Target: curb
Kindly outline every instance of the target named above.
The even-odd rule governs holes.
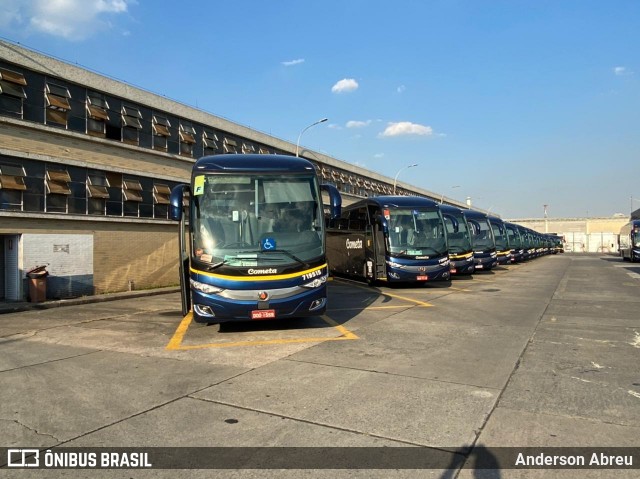
[[[12,304],[10,303],[0,303],[0,315],[5,314],[36,310],[42,310],[66,306],[87,304],[136,298],[165,294],[175,293],[180,291],[180,287],[169,287],[147,290],[103,294],[103,295],[86,296],[78,298],[56,300],[39,303],[30,303],[24,302]]]

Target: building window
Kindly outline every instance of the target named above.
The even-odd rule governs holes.
[[[158,183],[154,183],[153,190],[154,212],[154,217],[159,218],[168,218],[168,207],[170,203],[170,198],[171,190],[169,186],[165,184]]]
[[[214,155],[219,152],[219,142],[218,137],[213,133],[205,130],[203,133],[203,140],[204,154],[205,156]]]
[[[67,127],[68,119],[68,115],[71,108],[69,101],[71,97],[68,88],[50,83],[47,83],[45,92],[46,102],[46,123],[59,126]]]
[[[109,119],[108,111],[109,105],[102,95],[94,93],[89,93],[87,97],[87,133],[92,136],[105,137],[106,131],[106,123]]]
[[[122,183],[122,190],[124,203],[123,204],[123,212],[124,216],[134,216],[138,217],[140,213],[139,210],[139,204],[143,201],[142,194],[142,186],[138,180],[130,179],[124,179]]]
[[[262,146],[259,149],[259,153],[262,154],[269,154],[273,153],[266,147]]]
[[[153,117],[153,148],[160,151],[167,152],[168,139],[171,135],[169,129],[171,125],[167,118],[155,115]]]
[[[2,113],[21,118],[23,117],[23,107],[24,101],[27,97],[24,88],[27,84],[23,74],[0,68],[0,110]]]
[[[122,122],[123,126],[122,131],[122,141],[128,144],[135,145],[139,145],[139,132],[142,128],[141,122],[142,116],[140,112],[137,108],[124,105],[122,108]]]
[[[195,135],[195,130],[191,125],[187,124],[180,123],[179,131],[180,141],[180,155],[186,156],[193,157],[193,147],[196,142]]]
[[[48,212],[57,212],[68,213],[68,199],[71,194],[71,189],[69,185],[71,179],[67,170],[47,170],[45,181],[46,190],[45,205],[45,210]]]
[[[88,214],[101,215],[106,215],[106,201],[110,196],[109,192],[107,188],[109,185],[105,174],[101,172],[89,172],[87,180]]]
[[[225,153],[237,153],[237,143],[235,140],[225,137],[223,143],[223,148]]]
[[[242,148],[242,153],[244,154],[248,154],[255,153],[255,148],[252,144],[244,142],[243,141]]]
[[[11,210],[22,210],[23,200],[23,193],[26,189],[24,178],[25,172],[23,167],[15,165],[0,164],[0,209]]]

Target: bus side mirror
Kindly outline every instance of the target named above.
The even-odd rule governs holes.
[[[376,215],[375,213],[374,220],[375,222],[381,229],[385,234],[388,234],[388,225],[386,219],[381,214],[377,213]]]
[[[328,184],[321,184],[321,190],[327,193],[329,197],[330,211],[330,218],[334,219],[338,218],[341,214],[341,196],[338,190],[335,186]]]
[[[182,215],[184,206],[185,192],[188,196],[190,190],[189,185],[185,184],[179,184],[172,189],[170,197],[169,214],[170,219],[175,221],[179,221],[182,219]]]

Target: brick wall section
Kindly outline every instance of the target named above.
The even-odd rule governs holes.
[[[129,280],[133,281],[136,289],[175,285],[179,283],[178,264],[178,238],[174,228],[170,231],[162,231],[162,228],[149,228],[145,224],[143,228],[136,228],[112,226],[111,231],[97,231],[94,236],[94,262],[95,266],[94,285],[97,293],[101,293],[127,290]]]
[[[33,233],[41,234],[45,232],[52,235],[69,234],[93,234],[93,255],[94,285],[96,294],[127,290],[129,280],[134,280],[135,289],[177,285],[179,281],[178,266],[178,247],[177,224],[170,223],[138,222],[127,222],[115,220],[99,221],[87,221],[74,219],[48,218],[26,218],[22,215],[17,216],[3,216],[0,220],[0,234]]]

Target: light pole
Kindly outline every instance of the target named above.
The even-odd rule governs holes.
[[[444,194],[445,193],[442,193],[440,203],[443,204]],[[461,186],[459,185],[454,185],[456,186],[451,186],[452,189],[458,188]]]
[[[418,164],[411,164],[400,169],[396,174],[394,179],[393,192],[394,196],[396,193],[397,179],[400,173],[401,172],[405,169],[418,166]]]
[[[318,124],[328,121],[328,118],[323,118],[311,124],[306,127],[299,133],[296,145],[296,157],[300,156],[299,155],[299,148],[300,140],[304,132],[310,128]]]
[[[547,211],[548,205],[546,204],[543,205],[544,211],[544,215],[545,229],[545,233],[548,233],[548,213]]]

